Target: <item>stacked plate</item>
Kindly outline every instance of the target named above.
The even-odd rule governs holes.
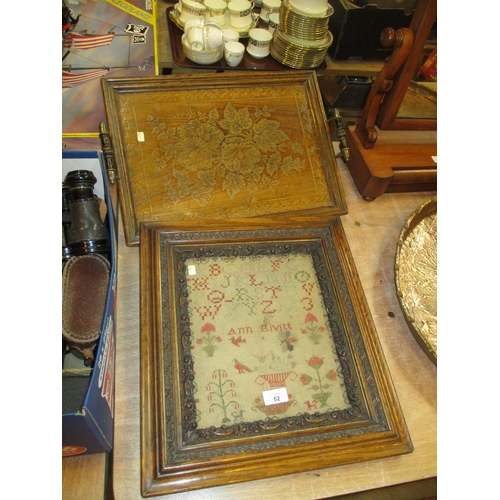
[[[328,31],[329,19],[333,13],[333,8],[328,4],[328,9],[324,14],[312,16],[301,12],[291,5],[288,0],[283,0],[279,14],[280,24],[280,28],[286,33],[296,38],[308,40],[320,40],[324,39]]]
[[[333,42],[333,36],[328,29],[329,19],[333,13],[333,9],[329,4],[327,11],[321,14],[307,14],[297,9],[287,0],[283,0],[279,12],[279,27],[274,33],[270,49],[271,55],[282,64],[297,69],[308,69],[320,66],[324,60],[328,49]]]
[[[188,42],[185,33],[181,38],[183,51],[186,57],[193,62],[202,65],[208,65],[213,64],[217,62],[222,58],[224,54],[224,50],[223,45],[215,49],[194,50],[190,46]]]

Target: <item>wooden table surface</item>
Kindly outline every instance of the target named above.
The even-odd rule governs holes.
[[[414,447],[414,452],[406,455],[262,480],[182,493],[168,496],[169,500],[261,500],[283,498],[290,500],[320,499],[431,478],[437,476],[437,444],[436,437],[437,403],[436,368],[421,350],[408,329],[396,297],[393,270],[396,245],[400,230],[406,218],[418,205],[434,196],[434,192],[386,194],[369,203],[362,200],[344,163],[338,161],[349,210],[349,214],[342,217],[343,224],[364,290],[406,420]],[[111,480],[116,500],[140,499],[140,397],[139,310],[139,248],[125,247],[123,228],[120,222],[118,257],[115,434]],[[78,459],[97,462],[103,459],[98,455],[93,458],[73,457],[64,459],[63,471],[64,491],[75,493],[62,496],[71,500],[100,498],[86,495],[78,496],[83,474],[77,465]],[[94,474],[99,481],[99,466],[86,465],[88,474],[87,484],[92,484]]]

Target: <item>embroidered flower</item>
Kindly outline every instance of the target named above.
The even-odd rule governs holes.
[[[311,367],[315,368],[319,368],[323,363],[323,359],[317,356],[314,356],[309,359],[308,364]]]
[[[208,357],[213,357],[214,353],[217,348],[214,344],[214,342],[222,342],[222,338],[219,336],[215,337],[212,333],[216,330],[214,325],[210,323],[207,323],[201,327],[201,334],[205,334],[203,337],[196,340],[196,344],[205,344],[202,350],[206,353]]]
[[[310,324],[304,329],[308,337],[315,345],[319,345],[322,337],[322,332],[326,331],[324,326],[317,327],[319,326],[313,323],[318,323],[318,319],[312,313],[308,313],[305,318],[304,322]]]
[[[311,322],[318,322],[318,320],[313,314],[309,313],[308,313],[305,318],[305,321],[306,323]]]

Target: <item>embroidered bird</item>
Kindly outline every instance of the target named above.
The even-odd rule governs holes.
[[[238,338],[232,337],[231,336],[230,340],[235,346],[239,347],[241,343],[246,343],[246,339],[242,339],[241,334]]]
[[[244,373],[245,372],[250,372],[254,371],[252,370],[243,364],[241,363],[236,359],[234,359],[234,363],[235,363],[234,367],[238,370],[238,374]]]

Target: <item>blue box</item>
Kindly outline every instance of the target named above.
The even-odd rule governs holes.
[[[115,317],[117,273],[116,259],[117,247],[117,220],[113,210],[102,151],[62,151],[62,176],[63,180],[69,171],[83,169],[92,171],[98,180],[94,188],[94,193],[106,202],[107,210],[106,221],[111,243],[110,261],[111,265],[111,274],[100,338],[93,367],[89,369],[81,368],[67,368],[63,365],[63,383],[71,377],[79,382],[72,385],[76,402],[80,399],[84,403],[72,412],[62,414],[62,457],[111,451],[113,443],[114,419],[115,355],[116,336]]]

